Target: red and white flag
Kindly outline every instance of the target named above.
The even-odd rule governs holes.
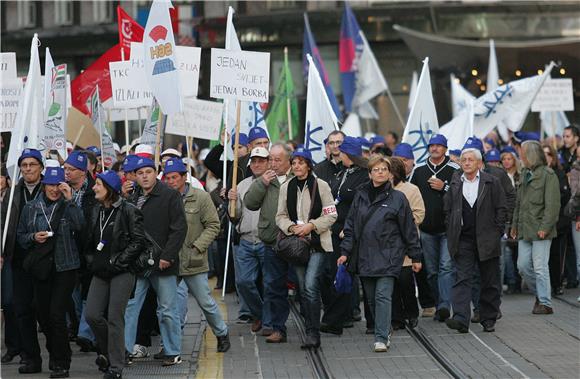
[[[140,25],[119,5],[117,8],[118,22],[119,40],[120,45],[124,51],[125,55],[125,59],[128,59],[129,57],[131,42],[142,42],[144,32],[144,28]]]

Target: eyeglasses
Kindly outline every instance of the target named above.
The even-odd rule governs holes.
[[[375,167],[370,170],[374,173],[385,172],[389,172],[389,169],[386,167]]]
[[[339,146],[344,142],[340,140],[338,141],[330,141],[329,140],[328,145],[333,146]]]
[[[19,166],[22,168],[32,168],[37,166],[41,166],[37,163],[23,163]]]

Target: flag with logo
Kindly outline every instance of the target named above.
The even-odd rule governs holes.
[[[424,163],[428,157],[428,143],[432,135],[437,134],[439,130],[439,126],[433,96],[428,62],[430,58],[425,58],[417,86],[417,94],[414,99],[406,126],[403,135],[402,142],[409,143],[412,147],[416,163]]]
[[[450,76],[451,90],[452,110],[452,114],[454,118],[456,117],[468,106],[469,102],[475,100],[475,96],[474,96],[462,86],[457,78],[452,74]]]
[[[303,74],[306,81],[310,78],[309,69],[312,66],[306,56],[310,55],[322,81],[328,99],[337,118],[343,118],[339,106],[339,105],[331,85],[329,76],[316,43],[313,35],[311,31],[308,17],[306,13],[304,13],[304,22],[305,26],[303,42]]]
[[[532,103],[544,82],[549,76],[551,71],[555,64],[552,61],[542,74],[527,78],[521,79],[504,84],[492,92],[487,93],[476,100],[474,104],[474,135],[479,138],[483,138],[496,127],[502,124],[508,129],[515,132],[521,129],[529,111]]]
[[[356,90],[356,79],[359,74],[358,61],[364,47],[363,41],[360,35],[360,27],[352,10],[346,1],[342,18],[339,43],[339,66],[341,77],[345,109],[348,113],[352,111],[352,105]]]
[[[154,0],[151,6],[149,15],[145,29],[143,40],[144,48],[144,66],[147,79],[151,89],[159,104],[161,111],[168,115],[173,115],[182,111],[182,105],[180,93],[180,83],[177,69],[176,54],[176,48],[169,11],[171,4],[169,1],[159,0]]]
[[[41,130],[41,141],[39,146],[39,150],[57,150],[60,156],[65,160],[67,156],[66,140],[67,102],[67,84],[66,80],[67,72],[67,64],[63,64],[53,67],[49,71],[45,72],[45,80],[48,79],[50,83],[49,92],[45,95],[44,126]],[[49,51],[47,56],[50,57]]]
[[[102,106],[99,95],[99,87],[97,86],[90,99],[91,119],[92,123],[99,131],[101,143],[101,157],[105,167],[110,169],[116,160],[116,154],[112,138],[105,124],[106,120],[103,107]]]
[[[487,76],[486,93],[495,91],[499,85],[499,71],[496,53],[494,40],[490,38],[490,48],[488,68]],[[497,127],[498,132],[504,142],[509,140],[509,132],[505,124],[501,123]]]
[[[28,148],[38,149],[39,145],[39,129],[42,127],[44,118],[43,111],[43,83],[41,79],[41,71],[38,50],[40,42],[36,33],[31,42],[29,67],[23,92],[19,104],[7,158],[7,166],[9,170],[17,165],[18,159],[23,149]]]
[[[444,125],[439,129],[439,133],[445,136],[448,141],[448,150],[461,150],[468,138],[473,136],[473,119],[474,121],[473,107],[474,99],[467,99],[462,111],[450,121]]]
[[[288,63],[287,54],[285,54],[284,64],[282,68],[280,77],[276,88],[276,92],[274,100],[267,117],[267,123],[270,137],[272,141],[288,140],[293,139],[298,137],[299,124],[299,116],[298,105],[294,89],[294,84],[291,71]]]
[[[311,56],[307,54],[307,59],[310,65],[308,76],[308,80],[306,106],[306,119],[304,149],[310,151],[315,162],[322,162],[325,158],[325,150],[324,139],[333,131],[338,129],[338,122],[337,117],[328,98],[323,82],[316,68],[316,64]]]
[[[148,112],[148,117],[143,130],[142,134],[140,138],[140,143],[150,145],[155,152],[156,141],[157,129],[159,125],[160,109],[158,104],[155,98],[154,98]],[[163,139],[164,133],[160,132],[160,146],[163,146]]]
[[[356,79],[356,90],[353,102],[353,107],[358,107],[374,98],[387,90],[388,86],[376,59],[362,31],[358,32],[363,43],[363,47],[358,64],[358,73]]]
[[[140,42],[143,40],[144,28],[140,25],[119,5],[117,7],[118,24],[119,40],[119,44],[124,51],[125,59],[129,58],[130,50],[131,46],[131,42]]]

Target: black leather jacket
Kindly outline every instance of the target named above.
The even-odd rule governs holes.
[[[110,262],[113,275],[135,270],[133,264],[142,251],[146,248],[148,244],[144,231],[143,216],[141,212],[137,207],[123,199],[121,199],[116,203],[112,205],[120,210],[115,215],[114,222],[113,239],[110,251],[111,255]],[[99,213],[102,206],[95,206],[92,211],[89,223],[89,233],[85,250],[87,266],[90,270],[96,251],[96,246],[94,245],[95,235],[99,230]]]

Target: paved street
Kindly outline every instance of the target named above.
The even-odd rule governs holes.
[[[496,333],[483,333],[479,325],[473,325],[469,334],[458,334],[446,328],[444,324],[428,319],[420,319],[419,329],[455,370],[458,377],[489,378],[579,378],[580,371],[580,304],[576,302],[580,290],[570,290],[562,297],[565,301],[554,299],[555,314],[550,316],[535,316],[531,314],[533,298],[529,295],[503,296],[503,318],[497,322]],[[167,368],[152,359],[138,360],[124,371],[125,378],[291,378],[312,378],[316,377],[305,351],[300,350],[300,340],[296,321],[291,317],[288,321],[288,344],[267,344],[264,337],[251,333],[248,325],[235,324],[238,306],[234,295],[227,295],[224,301],[218,301],[229,320],[232,348],[227,354],[216,354],[216,339],[208,328],[195,302],[191,297],[187,324],[183,338],[183,364]],[[448,378],[452,376],[407,330],[395,331],[391,348],[387,354],[376,354],[370,349],[374,338],[364,334],[365,321],[356,323],[354,328],[345,329],[343,336],[323,335],[321,351],[333,378]],[[73,360],[70,372],[72,378],[101,378],[94,364],[95,353],[80,353],[73,343]],[[40,374],[26,376],[17,374],[17,364],[2,365],[2,378],[36,379],[49,376],[47,370]],[[156,338],[152,353],[158,351],[158,336]]]

